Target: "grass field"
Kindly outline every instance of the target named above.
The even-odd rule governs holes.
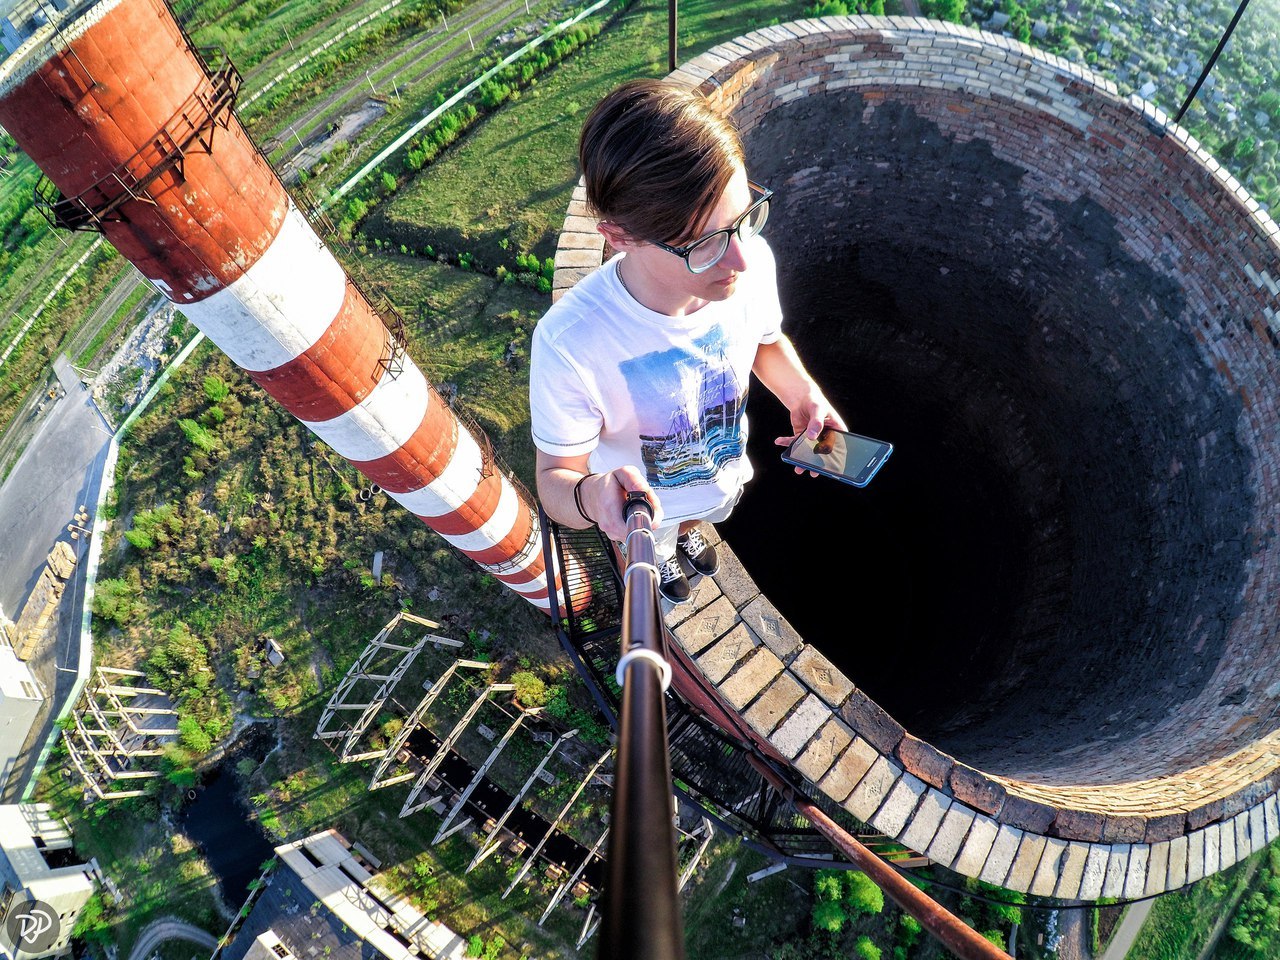
[[[442,254],[472,253],[478,264],[492,271],[499,265],[514,268],[516,252],[531,252],[543,258],[554,254],[555,241],[574,184],[577,180],[576,143],[579,127],[591,105],[621,80],[666,74],[666,4],[653,0],[636,0],[614,26],[480,126],[371,215],[364,227],[366,234],[419,250],[429,245]],[[758,0],[730,5],[710,0],[696,0],[680,5],[681,59],[768,22],[801,16],[803,3]]]
[[[1225,905],[1234,900],[1247,880],[1249,865],[1265,854],[1258,854],[1227,870],[1159,898],[1156,902],[1125,960],[1196,960],[1206,944],[1208,936],[1221,915]]]

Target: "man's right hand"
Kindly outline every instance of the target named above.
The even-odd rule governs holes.
[[[537,489],[544,508],[551,518],[571,528],[580,529],[594,521],[610,539],[621,542],[625,537],[626,527],[623,512],[628,492],[639,491],[645,494],[653,508],[655,528],[662,522],[662,509],[657,496],[646,481],[643,471],[634,466],[626,466],[601,474],[588,474],[588,458],[586,454],[574,457],[556,457],[539,450],[537,454]],[[580,480],[579,494],[587,519],[581,515],[573,496],[573,490]]]
[[[662,512],[659,500],[639,469],[633,466],[624,466],[603,474],[589,476],[582,484],[581,492],[584,507],[609,539],[620,542],[626,538],[627,526],[623,513],[628,493],[634,491],[643,492],[653,508],[653,527],[658,527],[662,520]]]

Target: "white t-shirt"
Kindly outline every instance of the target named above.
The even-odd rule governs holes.
[[[535,445],[546,454],[568,457],[589,454],[589,470],[599,474],[628,464],[640,468],[660,498],[666,522],[700,518],[734,496],[753,474],[747,455],[746,395],[757,348],[782,336],[774,257],[761,236],[746,243],[750,267],[740,274],[733,297],[710,302],[688,316],[670,317],[647,309],[631,297],[616,276],[621,253],[579,282],[539,320],[532,340],[530,384],[532,431]]]

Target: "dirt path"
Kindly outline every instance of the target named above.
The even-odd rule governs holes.
[[[456,53],[435,62],[419,74],[405,78],[406,73],[437,53],[444,45],[457,39],[458,32],[466,30],[496,10],[509,5],[516,11],[523,10],[523,0],[482,0],[467,7],[464,14],[455,15],[448,32],[439,29],[425,33],[422,38],[395,55],[395,60],[411,52],[417,53],[411,60],[389,73],[378,73],[378,81],[389,93],[393,83],[408,88],[457,58]],[[303,114],[276,128],[274,138],[283,141],[288,136],[296,136],[304,141],[346,109],[351,100],[364,98],[370,82],[363,75],[352,80],[326,97]],[[517,12],[513,13],[479,38],[482,42],[498,32]]]
[[[1129,907],[1099,960],[1122,960],[1128,953],[1154,905],[1155,900],[1144,900]]]
[[[153,922],[142,931],[130,952],[128,960],[147,960],[162,943],[171,940],[181,940],[193,943],[202,948],[211,951],[217,946],[218,939],[206,931],[172,917],[166,917]]]

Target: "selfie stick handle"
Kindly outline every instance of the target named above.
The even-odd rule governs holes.
[[[672,781],[663,694],[671,674],[664,655],[664,630],[658,591],[659,576],[652,530],[653,507],[644,492],[629,490],[623,509],[628,528],[626,538],[627,566],[623,576],[622,655],[617,672],[622,694],[602,925],[597,957],[612,960],[682,960],[685,956],[677,883],[678,879]]]

